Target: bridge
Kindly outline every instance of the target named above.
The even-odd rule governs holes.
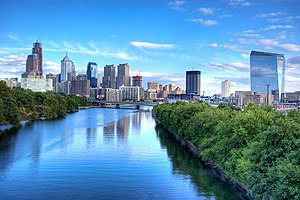
[[[144,101],[140,102],[126,101],[112,101],[94,100],[90,100],[89,103],[94,106],[97,106],[105,108],[112,108],[129,107],[135,107],[136,109],[140,109],[140,106],[154,106],[160,103],[161,102],[154,102]]]

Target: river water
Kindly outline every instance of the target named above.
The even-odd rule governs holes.
[[[199,164],[197,160],[184,151],[161,127],[156,125],[149,111],[141,111],[126,109],[105,109],[95,108],[80,111],[69,115],[65,118],[51,121],[38,121],[29,126],[5,135],[0,138],[0,199],[57,199],[180,199],[237,199],[233,192],[224,184],[214,177]],[[151,107],[144,107],[141,109],[151,109]]]

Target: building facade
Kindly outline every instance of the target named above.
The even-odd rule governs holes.
[[[223,97],[227,98],[230,97],[230,82],[227,80],[223,81],[221,83],[221,89],[222,97]]]
[[[116,87],[116,80],[115,71],[115,67],[112,63],[112,65],[106,65],[104,68],[104,74],[102,83],[102,87],[105,88],[110,88],[115,89]]]
[[[73,80],[72,82],[71,80],[70,93],[70,94],[74,94],[84,96],[90,96],[90,80]]]
[[[22,74],[22,78],[41,78],[43,77],[42,64],[42,50],[41,43],[40,43],[37,41],[33,44],[32,53],[31,55],[28,55],[26,62],[26,72]]]
[[[140,99],[140,88],[137,86],[121,86],[120,89],[122,93],[122,100],[123,100],[140,101],[141,97]]]
[[[119,64],[118,67],[118,74],[116,80],[116,88],[118,88],[123,85],[126,86],[130,86],[130,82],[129,69],[130,68],[128,64],[126,63],[124,64]]]
[[[255,92],[258,94],[271,94],[275,96],[274,101],[280,102],[281,97],[284,92],[285,88],[285,59],[283,54],[279,54],[271,53],[266,52],[252,51],[250,55],[250,74],[251,88],[251,92]]]
[[[201,91],[201,71],[186,71],[186,94],[193,94],[200,95]]]
[[[90,79],[90,87],[93,88],[97,88],[98,84],[98,67],[96,63],[94,62],[89,62],[87,66],[86,77],[89,81]]]
[[[138,75],[134,76],[132,76],[132,86],[137,86],[141,88],[142,88],[142,76]]]
[[[147,84],[147,88],[148,90],[152,90],[159,91],[159,83],[157,82],[148,82]]]
[[[53,91],[53,80],[51,79],[46,79],[40,78],[42,79],[32,78],[21,78],[21,88],[28,89],[29,89],[35,92],[40,92]]]
[[[72,59],[71,61],[67,55],[62,59],[64,60],[61,60],[61,73],[60,82],[69,81],[73,80],[72,79],[72,77],[76,76],[75,66],[73,62],[72,63]]]

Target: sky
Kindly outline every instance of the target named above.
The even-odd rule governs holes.
[[[148,81],[156,81],[163,84],[173,83],[185,90],[185,71],[190,70],[201,70],[201,91],[205,91],[206,96],[221,92],[221,81],[229,80],[231,84],[231,92],[245,90],[250,90],[250,76],[249,55],[252,50],[284,54],[286,63],[286,92],[300,90],[300,0],[177,0],[173,1],[155,0],[28,0],[2,0],[0,7],[0,78],[20,77],[25,70],[26,58],[31,52],[32,45],[37,39],[42,43],[43,51],[43,73],[60,73],[60,62],[68,51],[68,57],[74,62],[77,73],[85,73],[87,62],[96,62],[103,76],[103,66],[111,64],[129,63],[132,75],[139,73],[143,76],[143,83],[145,87]]]

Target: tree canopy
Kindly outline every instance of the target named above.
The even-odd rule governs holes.
[[[213,108],[204,103],[198,102],[193,103],[182,102],[161,104],[154,107],[153,111],[155,115],[161,122],[163,126],[181,138],[191,141],[195,147],[199,150],[201,159],[212,162],[221,169],[225,171],[232,179],[243,184],[248,190],[251,197],[255,199],[300,199],[300,111],[293,111],[287,114],[280,113],[276,111],[271,107],[258,107],[253,104],[249,104],[243,111],[230,106],[223,105],[217,108]]]

